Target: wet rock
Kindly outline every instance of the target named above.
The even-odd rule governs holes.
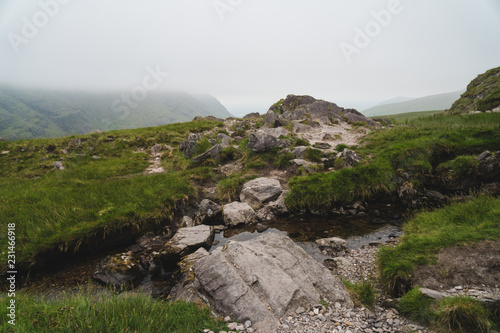
[[[479,175],[484,181],[498,181],[500,178],[500,150],[493,154],[489,151],[485,151],[475,158],[479,161],[478,171]]]
[[[191,160],[191,162],[196,163],[200,163],[210,158],[216,160],[220,160],[220,155],[223,149],[221,145],[217,144],[202,154],[195,157]]]
[[[201,224],[201,223],[208,224],[219,224],[220,221],[222,221],[222,206],[208,199],[203,199],[199,206],[199,210],[197,214],[197,222]]]
[[[242,224],[252,224],[257,222],[257,216],[254,210],[251,206],[244,202],[233,202],[223,206],[223,216],[224,222],[226,226],[236,226]]]
[[[256,226],[256,230],[259,234],[260,233],[264,232],[268,230],[268,227],[265,226],[260,223],[259,222]]]
[[[348,251],[348,249],[347,242],[343,239],[335,237],[333,237],[329,238],[319,239],[315,241],[318,246],[320,250],[324,251],[330,255],[335,256],[336,256],[341,253]]]
[[[182,152],[183,152],[184,156],[188,158],[192,157],[196,150],[197,145],[197,141],[201,140],[201,135],[199,134],[194,133],[190,133],[188,137],[185,141],[181,142],[179,147]]]
[[[299,307],[308,308],[315,306],[322,300],[337,302],[345,308],[352,308],[353,304],[341,281],[287,237],[274,233],[267,233],[251,240],[240,242],[230,241],[225,248],[218,248],[210,255],[196,262],[192,268],[193,278],[191,283],[179,283],[172,291],[171,295],[175,299],[181,299],[178,295],[186,294],[186,289],[202,295],[216,313],[223,315],[229,315],[238,322],[251,321],[253,329],[266,331],[276,329],[279,324],[278,318],[290,314]]]
[[[276,199],[280,196],[283,191],[279,180],[270,178],[261,177],[250,181],[244,184],[241,191],[240,196],[240,201],[248,203],[254,210],[260,209],[263,205],[271,201]]]
[[[98,281],[107,285],[118,287],[120,288],[130,286],[140,281],[145,276],[146,272],[138,259],[137,259],[130,253],[123,253],[109,256],[99,263],[94,271],[93,278]]]

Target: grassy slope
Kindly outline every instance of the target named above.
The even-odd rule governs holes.
[[[466,202],[453,204],[444,208],[431,212],[424,212],[419,214],[404,226],[404,235],[400,243],[395,247],[386,247],[381,249],[379,253],[379,263],[382,281],[388,289],[392,288],[397,279],[408,279],[416,265],[423,265],[435,262],[435,255],[443,248],[488,239],[492,240],[500,238],[500,230],[499,226],[500,216],[500,198],[480,197]]]
[[[227,330],[227,326],[221,321],[214,318],[209,308],[200,308],[196,305],[191,303],[179,302],[168,303],[164,301],[158,301],[144,295],[123,294],[119,295],[95,295],[85,292],[79,292],[78,294],[61,296],[56,299],[31,296],[17,293],[16,298],[17,311],[15,327],[8,323],[7,310],[9,299],[5,297],[0,298],[1,309],[0,316],[0,331],[5,332],[136,332],[146,333],[167,332],[187,333],[201,332],[205,329],[218,330]]]
[[[384,117],[388,117],[394,124],[401,124],[411,120],[414,120],[420,118],[432,116],[435,114],[440,114],[444,112],[444,110],[435,110],[431,111],[427,111],[413,112],[397,114],[393,114],[384,116]]]
[[[476,78],[467,86],[467,90],[453,105],[448,112],[453,114],[460,113],[466,113],[472,111],[479,110],[484,111],[492,109],[500,105],[500,66],[489,70]]]
[[[371,199],[375,198],[379,193],[390,193],[396,189],[395,175],[401,170],[410,173],[414,187],[418,186],[420,177],[435,171],[441,163],[452,160],[458,156],[478,154],[488,149],[494,151],[500,150],[500,114],[458,115],[421,118],[408,121],[406,125],[375,131],[365,138],[363,146],[357,151],[366,157],[361,164],[352,168],[334,172],[322,173],[291,178],[290,185],[291,191],[287,199],[287,204],[292,208],[299,209],[303,208],[316,210],[333,208],[337,203]]]
[[[191,166],[177,149],[165,160],[164,165],[168,173],[144,176],[143,172],[149,165],[146,152],[132,153],[140,148],[150,149],[155,143],[169,144],[176,147],[189,133],[209,130],[221,123],[204,121],[167,125],[162,127],[115,131],[101,134],[55,139],[43,139],[26,141],[0,142],[0,151],[11,151],[0,158],[0,229],[7,230],[7,223],[15,223],[17,240],[16,255],[17,262],[28,263],[38,252],[56,248],[63,248],[69,243],[74,243],[99,231],[109,232],[126,228],[166,223],[177,205],[195,194],[196,190],[189,182],[190,177],[210,177],[211,169]],[[54,171],[53,163],[63,158],[66,170]],[[0,250],[4,253],[7,247],[6,237],[3,232],[0,236]],[[74,145],[74,139],[83,140],[79,145]],[[101,159],[93,159],[95,154]]]

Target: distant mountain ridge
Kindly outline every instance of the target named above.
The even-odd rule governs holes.
[[[363,114],[368,117],[384,115],[399,114],[409,112],[441,110],[449,109],[465,90],[456,91],[447,93],[432,95],[414,99],[407,101],[376,106],[362,111]]]
[[[128,100],[124,103],[124,98],[128,94],[122,92],[108,93],[64,92],[57,91],[29,90],[6,87],[0,87],[0,138],[8,140],[44,138],[86,133],[97,130],[128,129],[155,126],[171,123],[190,121],[196,116],[213,116],[223,118],[232,116],[222,104],[213,96],[206,94],[190,94],[185,92],[159,91],[149,92],[146,98],[139,102]]]

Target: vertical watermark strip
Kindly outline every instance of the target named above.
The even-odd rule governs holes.
[[[7,294],[9,301],[7,308],[8,312],[7,311],[8,322],[10,325],[15,326],[16,314],[16,301],[15,297],[16,287],[16,277],[17,273],[16,268],[16,252],[15,250],[16,246],[15,223],[9,223],[7,227],[8,227],[8,247],[7,268],[8,266],[7,275],[8,288]]]

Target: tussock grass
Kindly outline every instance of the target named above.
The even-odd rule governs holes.
[[[402,297],[401,298],[398,308],[401,313],[405,316],[420,323],[424,324],[428,324],[436,318],[437,314],[433,307],[434,299],[422,294],[419,287],[416,287],[411,290]]]
[[[209,308],[202,308],[192,303],[155,300],[150,297],[139,294],[93,294],[86,292],[80,292],[75,295],[66,294],[55,298],[37,297],[17,293],[16,298],[17,309],[15,326],[8,324],[7,309],[9,299],[5,297],[0,298],[1,309],[0,324],[0,331],[5,332],[128,332],[154,333],[159,332],[169,332],[184,333],[201,332],[205,329],[218,330],[228,329],[222,321],[214,318]]]
[[[382,247],[378,254],[378,261],[381,272],[381,281],[389,291],[394,291],[402,281],[408,281],[416,265],[423,265],[435,262],[435,255],[443,248],[490,239],[491,240],[500,238],[500,229],[498,224],[500,220],[500,198],[495,198],[485,196],[454,204],[432,212],[422,212],[404,225],[404,235],[400,243],[395,247]]]
[[[354,303],[358,306],[364,305],[368,308],[373,309],[375,304],[376,290],[373,282],[371,281],[363,280],[362,282],[358,282],[354,283],[349,281],[345,279],[341,279],[341,280],[349,293]]]
[[[441,331],[450,332],[488,332],[492,324],[490,320],[490,312],[478,301],[469,297],[459,296],[442,299],[439,304],[438,313],[438,324]]]
[[[70,244],[76,245],[87,237],[98,234],[107,235],[127,229],[137,230],[167,223],[177,206],[197,193],[189,179],[199,181],[216,181],[211,168],[192,166],[176,147],[189,133],[206,131],[223,124],[219,122],[196,121],[141,129],[111,131],[100,134],[73,136],[62,138],[0,142],[1,150],[10,152],[0,156],[0,228],[7,231],[7,224],[16,223],[16,258],[18,264],[27,266],[38,253],[50,250],[66,251]],[[144,171],[149,165],[149,151],[154,144],[170,145],[175,149],[165,153],[161,163],[167,173],[145,176]],[[7,247],[5,234],[0,234],[0,252],[4,253]],[[54,161],[63,161],[65,170],[54,170]]]

